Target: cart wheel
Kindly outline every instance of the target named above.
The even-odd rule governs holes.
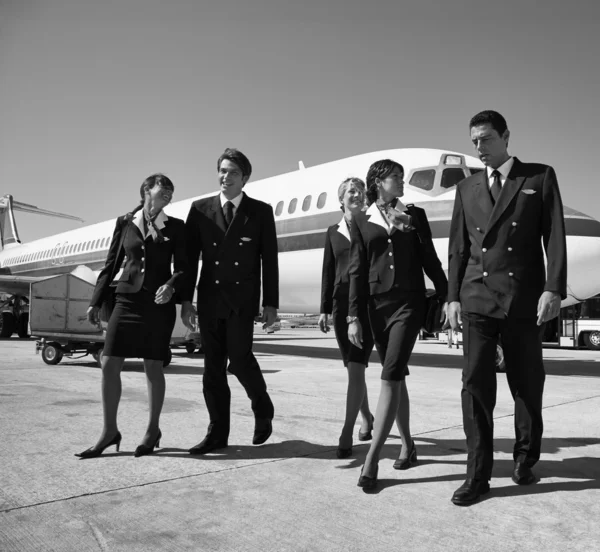
[[[43,348],[41,353],[42,359],[46,364],[51,365],[56,365],[61,361],[63,357],[63,353],[58,345],[54,343],[47,343]]]
[[[96,351],[92,353],[92,355],[97,364],[101,369],[102,365],[103,348],[101,348]]]
[[[185,345],[185,348],[188,354],[192,354],[194,353],[196,349],[196,345],[193,343],[189,343]]]
[[[167,357],[163,362],[163,367],[167,367],[171,363],[172,357],[172,353],[170,349],[168,349],[167,356]]]

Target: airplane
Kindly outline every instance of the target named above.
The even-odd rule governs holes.
[[[371,152],[307,168],[301,160],[296,171],[248,183],[243,190],[250,196],[268,203],[274,208],[279,248],[280,286],[280,311],[287,313],[318,313],[320,304],[321,272],[325,234],[328,227],[339,222],[342,216],[337,192],[339,184],[347,177],[356,176],[364,179],[370,164],[377,160],[388,158],[399,162],[405,169],[405,194],[402,200],[404,204],[412,203],[425,209],[431,226],[436,250],[446,273],[449,234],[456,184],[471,174],[485,168],[475,157],[452,151],[422,148],[403,148]],[[2,250],[0,254],[0,292],[10,295],[0,307],[0,337],[9,337],[15,330],[24,337],[27,330],[26,308],[30,284],[49,276],[71,272],[82,265],[87,266],[97,275],[104,265],[115,223],[113,219],[40,239],[24,244],[19,239],[13,211],[20,209],[47,215],[74,218],[12,201],[12,196],[0,197],[0,225]],[[580,302],[600,292],[600,279],[589,276],[600,271],[600,222],[580,212],[564,206],[568,256],[568,296],[562,303],[562,308]],[[212,193],[176,202],[167,207],[166,214],[185,219],[194,200],[216,194]]]

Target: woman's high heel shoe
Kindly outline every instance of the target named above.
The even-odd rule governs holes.
[[[138,446],[135,451],[134,454],[135,457],[140,457],[146,455],[152,454],[155,448],[160,448],[160,440],[163,436],[159,428],[158,436],[152,446],[145,445],[143,444]]]
[[[364,433],[359,430],[358,435],[358,440],[361,441],[367,441],[372,439],[372,431],[374,423],[374,417],[372,414],[371,419],[371,428],[369,431],[365,432]]]
[[[122,438],[121,432],[117,432],[117,433],[113,439],[103,447],[96,449],[91,447],[80,453],[76,453],[75,456],[79,457],[84,459],[98,457],[109,447],[115,444],[117,453],[120,449],[120,445]]]
[[[357,485],[365,490],[372,490],[376,488],[378,480],[377,481],[378,473],[378,464],[375,470],[375,476],[371,477],[363,475],[364,465],[361,472]]]
[[[411,447],[410,452],[407,458],[403,459],[398,459],[393,463],[393,468],[399,470],[406,470],[413,466],[417,464],[417,455],[415,442],[413,438]]]

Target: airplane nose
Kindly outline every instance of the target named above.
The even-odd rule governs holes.
[[[600,293],[600,278],[597,277],[600,266],[600,222],[579,212],[566,213],[571,210],[565,206],[565,223],[567,234],[567,263],[568,295],[579,301],[581,301]]]

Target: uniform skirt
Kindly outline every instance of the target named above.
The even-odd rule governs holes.
[[[347,368],[349,362],[355,362],[368,366],[368,362],[374,345],[373,338],[368,318],[367,316],[360,316],[359,319],[361,323],[363,334],[363,348],[361,349],[355,346],[349,341],[348,334],[348,324],[345,319],[348,315],[349,306],[347,301],[334,299],[332,317],[335,334],[344,364]]]
[[[391,381],[401,381],[409,374],[408,363],[417,338],[424,319],[426,302],[425,292],[411,292],[403,291],[392,288],[389,292],[371,297],[369,304],[369,315],[375,343],[383,367],[381,379]]]
[[[168,357],[170,341],[176,318],[176,307],[174,301],[160,306],[154,302],[155,294],[143,289],[134,294],[117,294],[114,308],[108,324],[103,354],[109,356],[132,358],[140,358],[165,361]]]

